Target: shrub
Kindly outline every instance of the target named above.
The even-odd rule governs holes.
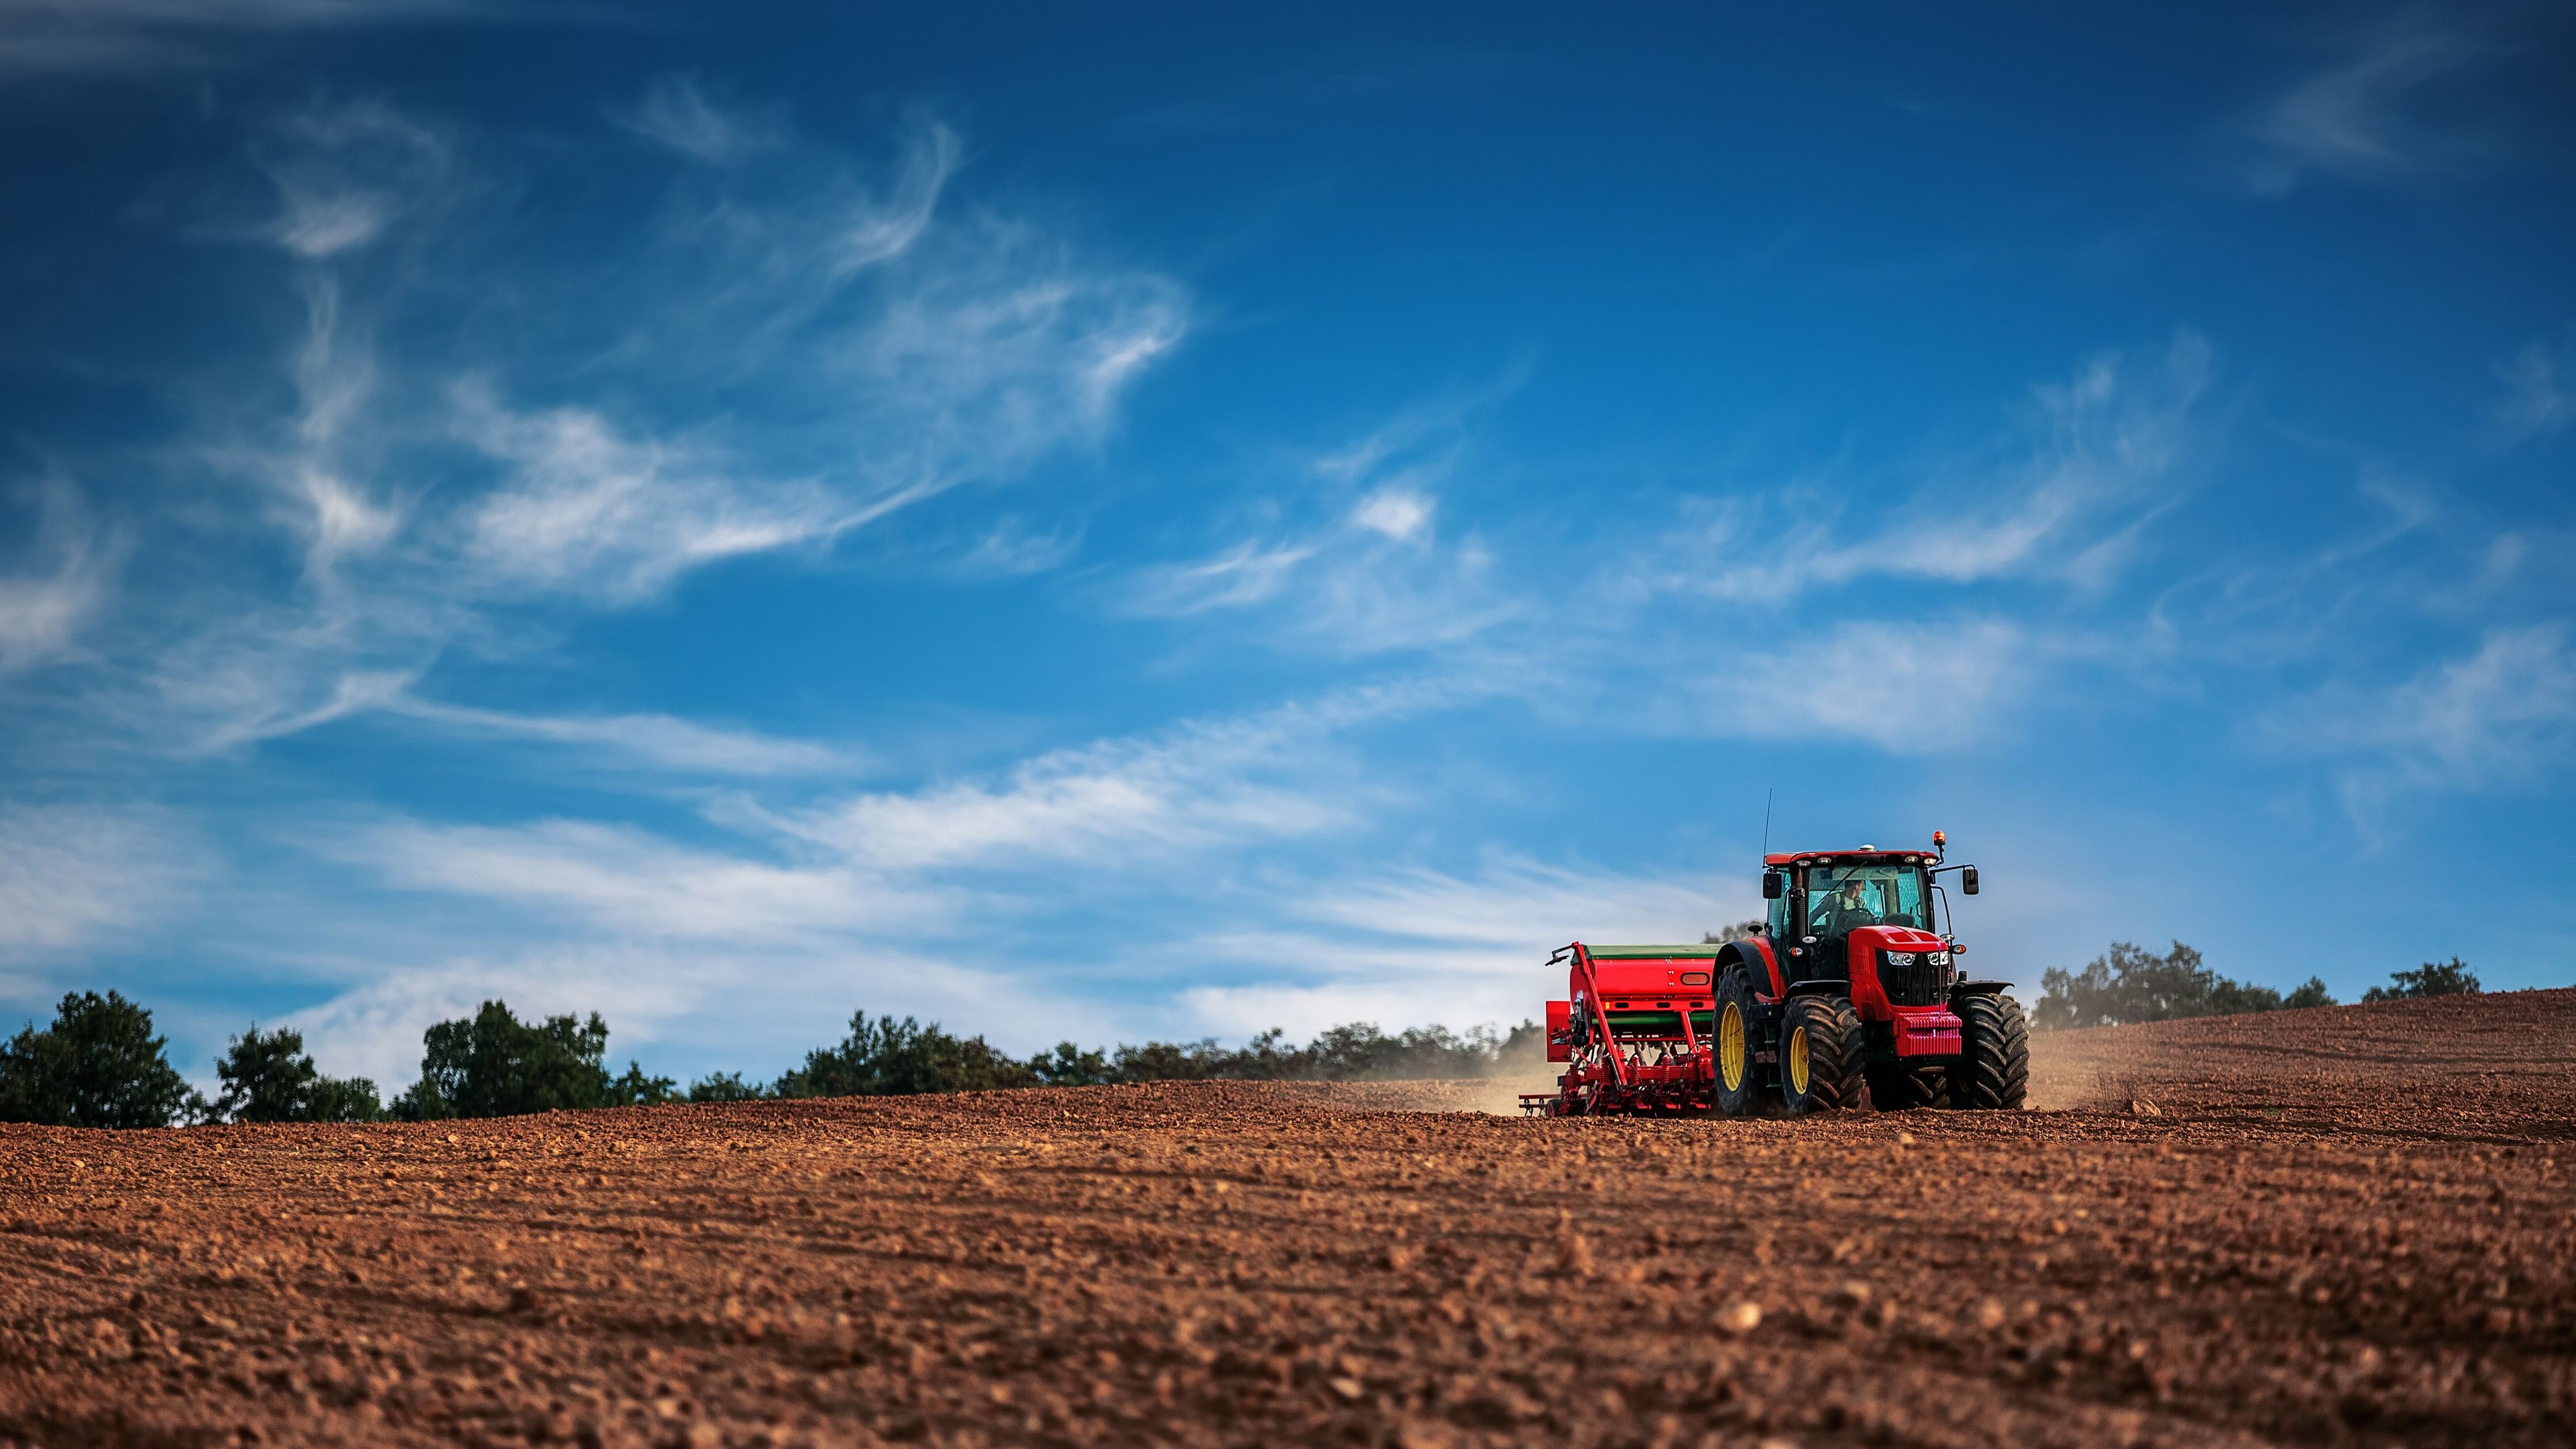
[[[608,1027],[596,1012],[584,1022],[565,1014],[537,1023],[521,1023],[501,1001],[485,1001],[473,1017],[437,1023],[425,1032],[421,1079],[394,1103],[393,1114],[406,1120],[515,1115],[553,1110],[651,1104],[671,1100],[674,1084],[670,1078],[645,1076],[633,1062],[624,1077],[612,1078],[603,1065]]]
[[[2286,998],[2273,988],[2234,981],[2207,968],[2196,950],[2178,941],[2161,957],[2130,943],[2117,942],[2077,974],[2053,967],[2042,975],[2042,992],[2030,1016],[2033,1030],[2055,1030],[2273,1010],[2289,1006],[2329,1005],[2334,1002],[2321,979],[2313,977]]]
[[[374,1083],[364,1078],[336,1079],[320,1076],[297,1031],[281,1028],[263,1035],[255,1025],[245,1034],[231,1039],[226,1055],[217,1062],[216,1072],[224,1085],[212,1110],[235,1121],[256,1122],[375,1121],[384,1115]]]
[[[2425,963],[2416,969],[2391,972],[2393,987],[2369,987],[2362,999],[2369,1002],[2480,993],[2480,980],[2455,956],[2446,963]]]
[[[739,1072],[712,1073],[693,1083],[687,1091],[687,1100],[697,1103],[760,1100],[770,1096],[769,1090],[760,1084],[746,1082]]]
[[[906,1094],[1035,1086],[1075,1086],[1190,1080],[1344,1080],[1479,1076],[1536,1063],[1543,1058],[1543,1028],[1526,1021],[1505,1036],[1483,1026],[1461,1035],[1436,1025],[1389,1035],[1372,1023],[1354,1023],[1328,1029],[1303,1046],[1284,1045],[1284,1032],[1274,1028],[1229,1051],[1212,1039],[1181,1043],[1153,1041],[1103,1050],[1064,1042],[1023,1062],[1008,1058],[979,1037],[959,1038],[935,1024],[861,1013],[854,1015],[849,1036],[836,1046],[814,1050],[803,1067],[784,1075],[772,1090],[779,1097]]]
[[[41,1032],[31,1024],[0,1047],[0,1120],[99,1128],[167,1127],[177,1116],[202,1117],[207,1106],[168,1063],[165,1040],[152,1034],[150,1012],[112,990],[103,998],[95,993],[67,993],[60,1001],[54,1022]]]
[[[2285,1009],[2294,1009],[2334,1005],[2335,1000],[2320,977],[2313,976],[2281,1001]]]
[[[854,1013],[849,1034],[841,1043],[809,1052],[805,1065],[782,1076],[773,1090],[778,1097],[790,1098],[949,1092],[1039,1085],[1035,1069],[998,1051],[979,1037],[960,1039],[935,1024],[924,1026],[913,1018],[870,1017],[862,1011]]]

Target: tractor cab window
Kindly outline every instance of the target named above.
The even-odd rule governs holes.
[[[1804,876],[1807,932],[1821,936],[1843,934],[1862,926],[1885,925],[1930,929],[1931,921],[1925,880],[1920,867],[1914,865],[1869,863],[1810,867]]]

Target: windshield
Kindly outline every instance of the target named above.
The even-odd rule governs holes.
[[[1861,926],[1886,925],[1931,929],[1925,876],[1920,866],[1890,863],[1810,866],[1805,877],[1807,931],[1818,936],[1841,934]]]

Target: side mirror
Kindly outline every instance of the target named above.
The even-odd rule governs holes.
[[[1961,888],[1964,894],[1973,896],[1979,893],[1979,875],[1976,865],[1967,865],[1962,868]]]
[[[1785,892],[1785,876],[1779,871],[1765,871],[1763,878],[1763,895],[1766,900],[1781,899]]]

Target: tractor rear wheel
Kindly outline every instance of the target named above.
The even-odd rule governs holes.
[[[1757,1108],[1763,1073],[1755,1059],[1759,1005],[1744,969],[1734,966],[1722,974],[1714,994],[1715,1014],[1712,1036],[1713,1097],[1719,1110],[1728,1117],[1745,1117]]]
[[[1894,1062],[1870,1066],[1867,1074],[1873,1108],[1882,1112],[1920,1108],[1943,1108],[1951,1105],[1950,1073],[1943,1067],[1916,1067]]]
[[[2020,1110],[2025,1105],[2029,1073],[2029,1047],[2026,1023],[2018,1001],[2000,994],[1976,994],[1957,1000],[1956,1010],[1962,1021],[1963,1055],[1959,1058],[1952,1083],[1951,1106],[1978,1110]]]
[[[1864,1066],[1866,1039],[1863,1026],[1851,1003],[1845,998],[1809,995],[1792,998],[1783,1011],[1780,1028],[1779,1071],[1783,1099],[1793,1114],[1853,1108],[1860,1104],[1865,1087]]]

